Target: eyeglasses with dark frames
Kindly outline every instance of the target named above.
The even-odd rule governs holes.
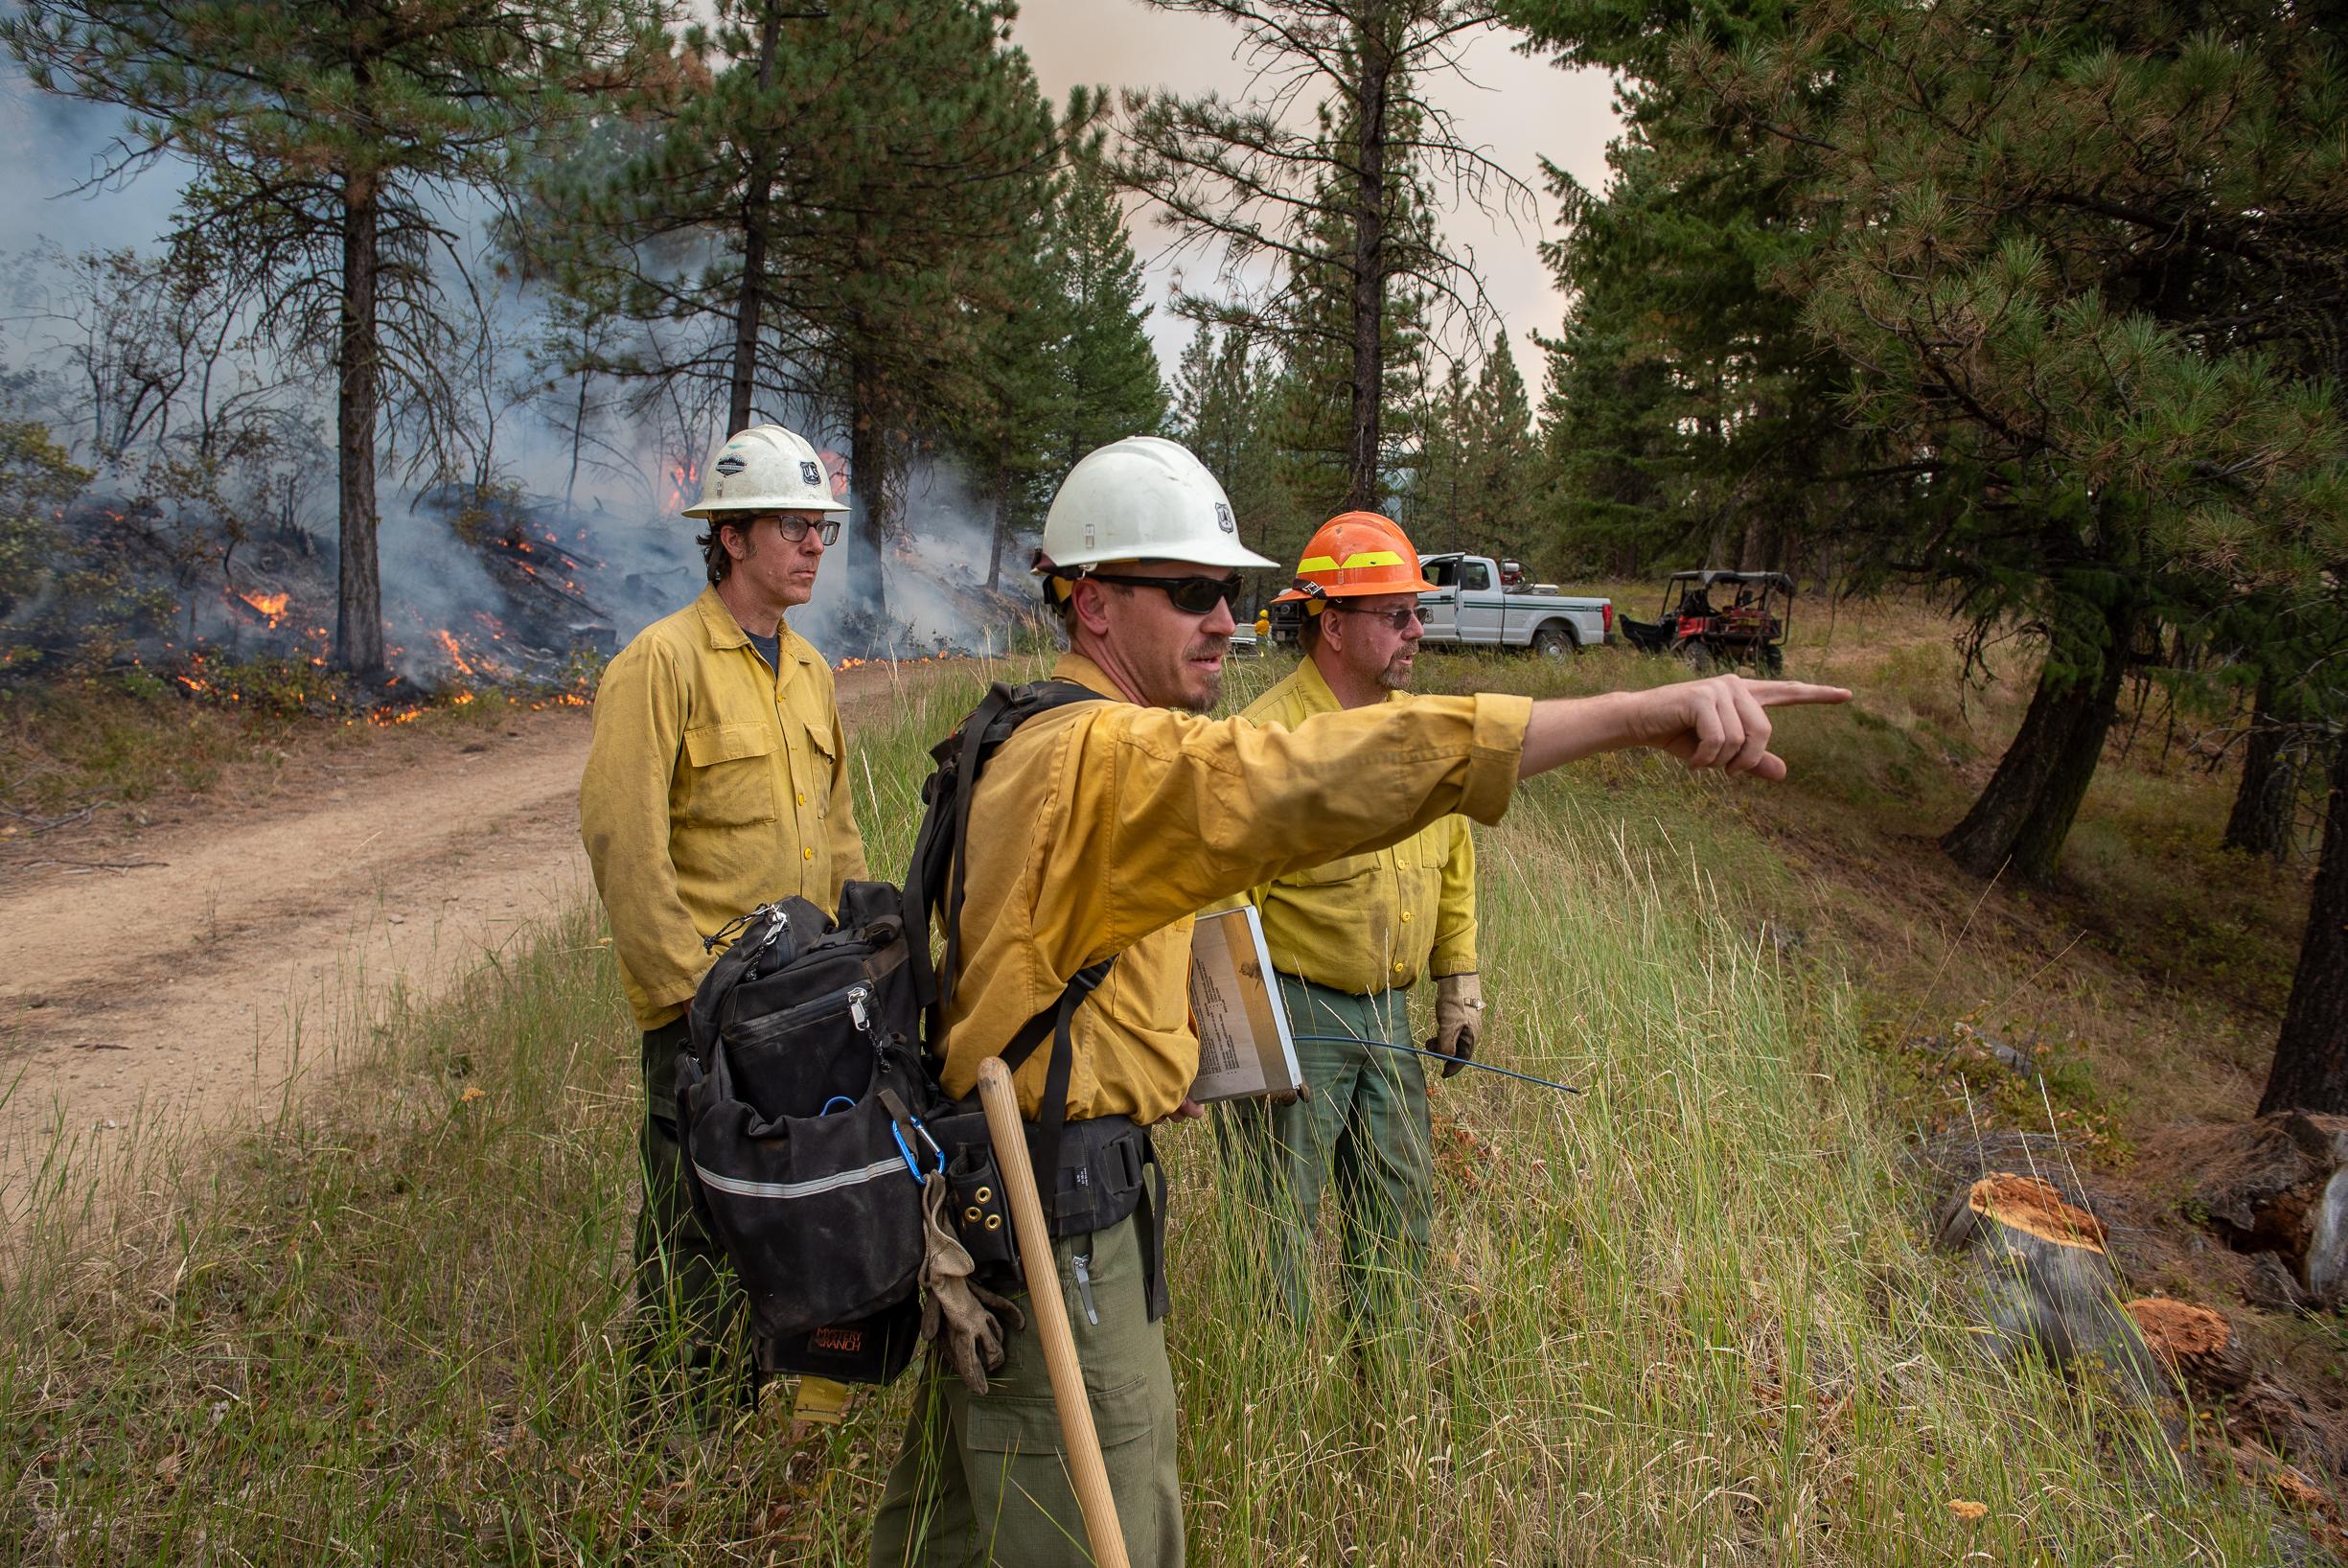
[[[1375,611],[1351,607],[1331,600],[1327,606],[1329,610],[1381,621],[1393,631],[1399,633],[1405,631],[1413,623],[1424,624],[1425,617],[1418,607],[1415,605],[1395,609]]]
[[[781,536],[788,542],[796,543],[802,542],[812,530],[816,531],[821,543],[828,548],[837,542],[841,523],[836,519],[827,519],[817,523],[800,516],[770,514],[750,518],[738,525],[747,529],[763,520],[772,520]]]
[[[1155,588],[1164,592],[1177,610],[1192,615],[1204,616],[1211,613],[1220,603],[1234,602],[1244,585],[1242,577],[1237,572],[1222,577],[1196,576],[1158,577],[1093,572],[1087,574],[1094,581],[1121,586]]]

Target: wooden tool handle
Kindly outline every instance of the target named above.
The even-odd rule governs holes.
[[[979,1063],[978,1088],[1013,1222],[1028,1289],[1030,1318],[1041,1340],[1062,1430],[1064,1449],[1094,1560],[1102,1568],[1128,1568],[1128,1558],[1057,1274],[1056,1259],[1044,1216],[1010,1073],[998,1057]]]

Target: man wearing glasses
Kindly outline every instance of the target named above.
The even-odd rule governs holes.
[[[1410,1046],[1409,989],[1431,975],[1438,990],[1435,1049],[1450,1057],[1472,1052],[1483,1004],[1478,982],[1475,851],[1467,818],[1453,813],[1396,842],[1266,882],[1251,890],[1294,1029],[1299,1058],[1309,1095],[1285,1106],[1248,1101],[1231,1108],[1242,1173],[1274,1213],[1266,1258],[1285,1307],[1301,1323],[1309,1312],[1312,1238],[1324,1188],[1334,1180],[1342,1288],[1354,1331],[1367,1335],[1409,1312],[1427,1252],[1434,1192],[1426,1074],[1420,1058],[1331,1037]],[[1391,519],[1351,511],[1326,521],[1306,546],[1294,585],[1278,602],[1303,602],[1301,666],[1244,711],[1250,722],[1293,730],[1314,715],[1405,702],[1421,630],[1416,593],[1428,588],[1413,542]]]
[[[1157,1191],[1145,1129],[1171,1117],[1200,1114],[1186,1096],[1200,1061],[1186,989],[1193,911],[1336,859],[1380,851],[1460,813],[1488,822],[1503,813],[1517,779],[1601,751],[1649,745],[1698,766],[1779,779],[1785,768],[1768,749],[1771,705],[1845,701],[1840,689],[1723,679],[1588,699],[1535,702],[1520,696],[1431,697],[1313,715],[1291,728],[1203,717],[1219,698],[1241,567],[1274,565],[1243,547],[1224,491],[1191,453],[1171,441],[1138,436],[1093,451],[1073,468],[1051,502],[1036,569],[1071,645],[1052,673],[1099,696],[1037,712],[1003,739],[978,777],[970,802],[957,982],[944,1019],[942,1087],[956,1097],[973,1092],[978,1065],[1064,995],[1079,972],[1115,960],[1073,1012],[1060,1171],[1037,1173],[1046,1193],[1081,1192],[1096,1172],[1068,1168],[1070,1148],[1138,1145],[1134,1191]],[[873,1568],[989,1562],[1048,1568],[1092,1561],[1062,1454],[1047,1369],[1030,1319],[1004,1333],[1004,1362],[979,1395],[932,1358],[870,1538]],[[1151,1200],[1114,1221],[1096,1205],[1072,1205],[1093,1229],[1054,1236],[1059,1277],[1129,1559],[1138,1568],[1178,1568],[1185,1556],[1174,1392],[1163,1334],[1162,1204]],[[1023,1116],[1039,1118],[1053,1052],[1039,1047],[1013,1075]]]
[[[852,807],[832,672],[822,655],[784,624],[785,611],[810,600],[821,560],[848,509],[808,441],[778,426],[756,426],[732,436],[713,458],[698,501],[684,514],[708,523],[702,543],[709,585],[690,606],[644,629],[607,667],[596,693],[592,741],[579,799],[583,836],[607,912],[625,993],[641,1031],[646,1111],[639,1135],[645,1183],[635,1235],[634,1398],[655,1405],[681,1399],[709,1416],[754,1391],[756,1376],[740,1345],[744,1300],[721,1250],[697,1222],[682,1179],[675,1103],[675,1059],[689,1038],[684,1011],[710,961],[702,937],[761,903],[796,894],[833,911],[843,881],[868,875]],[[838,1420],[846,1391],[813,1377],[801,1381],[796,1411],[800,1419]]]

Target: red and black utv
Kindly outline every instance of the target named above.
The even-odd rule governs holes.
[[[1658,620],[1649,623],[1623,614],[1616,617],[1626,640],[1643,652],[1678,654],[1698,668],[1749,665],[1766,677],[1783,672],[1783,647],[1794,588],[1793,579],[1784,573],[1691,569],[1670,576]]]

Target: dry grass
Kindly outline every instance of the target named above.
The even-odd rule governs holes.
[[[2269,1558],[2269,1506],[2201,1470],[2111,1389],[1980,1356],[1955,1281],[1919,1250],[1885,1057],[1866,1049],[1874,967],[1821,929],[1788,957],[1764,929],[1830,913],[1822,866],[1783,866],[1748,792],[1633,757],[1537,782],[1485,842],[1491,1059],[1591,1087],[1572,1102],[1527,1086],[1460,1080],[1439,1087],[1439,1200],[1434,1348],[1354,1363],[1326,1323],[1300,1334],[1268,1325],[1258,1293],[1260,1220],[1229,1195],[1204,1132],[1168,1137],[1179,1173],[1172,1326],[1193,1559],[1203,1563],[2249,1563]],[[774,1401],[723,1434],[627,1434],[613,1338],[625,1303],[635,1054],[593,919],[583,911],[446,1006],[400,1018],[338,1093],[226,1149],[148,1149],[139,1203],[93,1235],[64,1183],[18,1240],[0,1314],[0,1555],[29,1562],[309,1563],[324,1560],[855,1562],[907,1390],[873,1398],[818,1452],[791,1452]],[[903,857],[921,749],[973,692],[943,684],[855,745],[876,865]],[[1558,669],[1524,661],[1434,660],[1449,682],[1575,688],[1668,675],[1658,663],[1596,656]],[[1819,724],[1796,760],[1822,765],[1844,744]]]

